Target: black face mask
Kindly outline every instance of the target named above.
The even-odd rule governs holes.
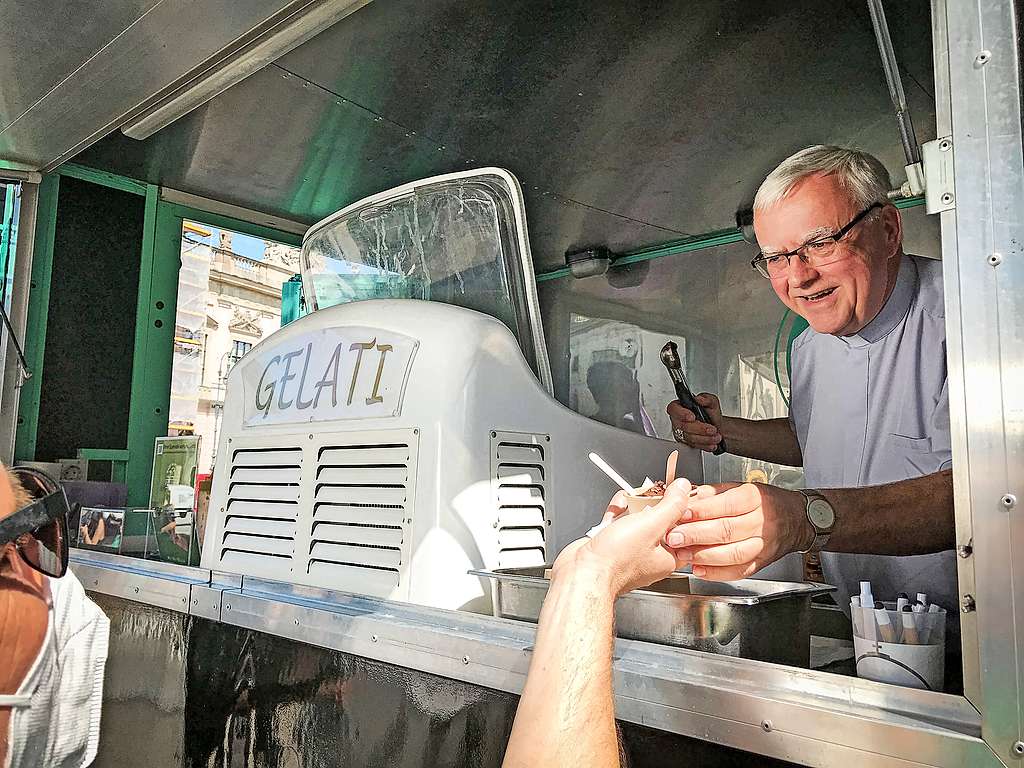
[[[68,540],[67,519],[70,507],[63,489],[45,473],[26,467],[16,467],[11,470],[11,474],[33,498],[32,502],[0,521],[0,546],[12,544],[26,563],[39,572],[55,578],[61,578],[67,570],[68,558]]]

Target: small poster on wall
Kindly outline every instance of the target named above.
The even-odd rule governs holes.
[[[195,482],[200,452],[200,436],[182,436],[178,437],[156,437],[150,500],[149,506],[155,509],[194,510]]]

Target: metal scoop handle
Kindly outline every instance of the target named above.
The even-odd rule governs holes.
[[[711,425],[712,423],[705,410],[696,400],[686,381],[682,369],[677,347],[674,342],[668,341],[662,349],[660,357],[668,372],[673,383],[677,397],[681,405],[694,413],[698,421]],[[713,455],[720,455],[726,452],[724,437],[713,451]]]

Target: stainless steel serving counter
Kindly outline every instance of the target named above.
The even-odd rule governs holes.
[[[616,642],[615,663],[616,716],[621,720],[812,766],[852,765],[861,766],[982,766],[999,764],[983,741],[978,713],[961,697],[894,687],[838,675],[622,639]],[[89,590],[272,635],[507,692],[520,693],[527,672],[535,627],[528,623],[461,612],[441,610],[93,552],[72,551],[72,569]]]
[[[705,581],[681,572],[645,588],[632,591],[618,600],[615,607],[615,628],[618,637],[805,668],[810,666],[810,610],[812,597],[834,590],[829,585],[755,580],[743,580],[729,583]],[[549,586],[548,569],[541,567],[470,571],[492,581],[494,616],[536,622]]]

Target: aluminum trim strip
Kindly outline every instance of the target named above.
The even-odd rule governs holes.
[[[84,549],[71,548],[69,556],[71,564],[97,565],[113,570],[135,573],[145,576],[159,576],[172,580],[194,583],[209,584],[211,580],[211,572],[207,569],[133,557]]]
[[[1024,499],[1024,411],[1020,381],[1024,319],[1020,298],[1024,275],[1019,246],[1024,239],[1024,189],[1019,60],[1014,2],[1005,0],[946,3],[950,103],[956,191],[955,230],[942,235],[955,233],[956,263],[946,265],[947,273],[956,266],[959,314],[954,323],[961,343],[964,389],[953,416],[966,416],[965,442],[954,441],[954,466],[958,466],[957,502],[967,493],[972,526],[975,593],[960,592],[968,607],[969,626],[976,622],[978,646],[978,689],[968,689],[981,705],[986,742],[1006,763],[1019,758],[1024,681],[1022,654],[1024,622],[1019,603],[1024,592],[1021,570],[1014,567],[1024,543],[1024,521],[1019,504],[1005,502],[1008,493]]]
[[[138,570],[116,569],[109,566],[78,561],[72,561],[71,569],[88,591],[93,591],[185,614],[189,613],[189,602],[192,583],[158,575],[148,575]]]

